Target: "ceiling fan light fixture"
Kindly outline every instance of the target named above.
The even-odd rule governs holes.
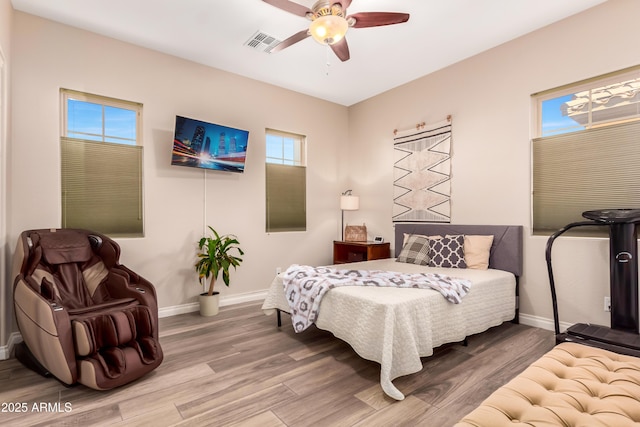
[[[309,31],[314,40],[322,44],[329,45],[337,43],[346,35],[349,25],[347,21],[344,17],[331,14],[331,15],[318,16],[310,23]]]
[[[403,23],[408,21],[409,13],[383,12],[361,12],[350,15],[346,13],[353,0],[319,0],[310,8],[291,0],[261,0],[287,12],[306,18],[311,21],[307,29],[303,29],[284,40],[271,49],[271,52],[278,52],[309,37],[311,37],[319,43],[330,47],[327,51],[331,50],[342,62],[350,60],[349,46],[345,37],[349,27],[359,28],[376,27]]]

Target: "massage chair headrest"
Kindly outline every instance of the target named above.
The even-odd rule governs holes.
[[[45,261],[50,264],[81,263],[90,260],[93,252],[90,237],[93,237],[75,230],[59,229],[45,232],[39,231],[37,240],[42,250],[42,254]]]

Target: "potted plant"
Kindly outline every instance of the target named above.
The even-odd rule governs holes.
[[[198,258],[195,268],[198,273],[200,284],[204,286],[206,280],[211,276],[208,292],[202,293],[199,298],[200,304],[200,313],[204,316],[211,316],[218,314],[219,300],[219,292],[214,291],[214,287],[216,279],[221,271],[223,280],[226,286],[229,286],[230,276],[230,267],[236,268],[243,261],[239,256],[244,254],[235,235],[226,235],[220,236],[217,231],[210,226],[207,226],[214,236],[210,237],[204,236],[199,240],[198,247],[199,251],[197,256]]]

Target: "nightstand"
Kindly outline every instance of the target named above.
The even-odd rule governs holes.
[[[338,264],[388,258],[390,257],[390,242],[376,243],[370,241],[366,242],[357,242],[335,241],[333,243],[333,263]]]

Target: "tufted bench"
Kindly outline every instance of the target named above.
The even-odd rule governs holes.
[[[580,344],[567,342],[558,345],[531,365],[518,376],[494,392],[478,407],[462,419],[455,427],[547,426],[586,427],[609,426],[615,427],[640,426],[640,359]]]

